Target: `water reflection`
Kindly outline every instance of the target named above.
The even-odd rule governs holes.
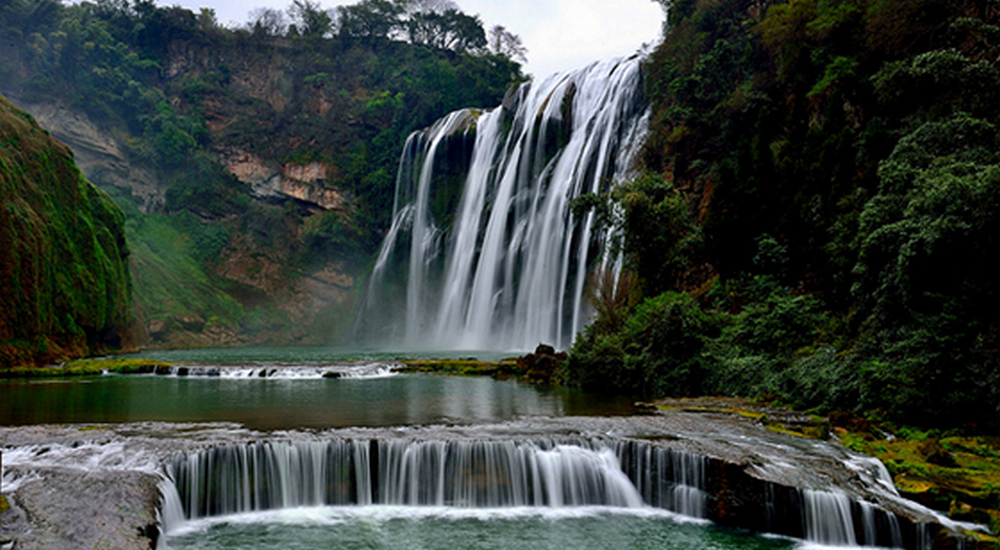
[[[625,414],[631,411],[628,400],[603,398],[569,390],[546,390],[509,380],[408,375],[369,379],[314,379],[308,380],[197,378],[111,375],[77,380],[0,382],[0,425],[158,421],[229,421],[243,424],[252,429],[329,428],[356,426],[380,426],[492,422],[527,416]]]

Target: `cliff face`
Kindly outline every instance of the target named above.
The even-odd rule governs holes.
[[[8,98],[20,108],[27,112],[54,137],[69,147],[73,151],[75,161],[79,169],[89,181],[104,189],[119,189],[132,195],[143,212],[154,211],[163,207],[165,188],[159,177],[150,169],[130,160],[124,148],[117,138],[100,127],[83,111],[58,100],[32,100],[7,93]]]
[[[133,9],[131,5],[56,4],[44,13],[32,12],[29,4],[16,3],[0,13],[0,90],[73,150],[82,172],[124,209],[139,344],[166,347],[248,344],[324,344],[349,335],[361,280],[389,223],[398,156],[407,135],[457,108],[498,103],[511,82],[521,79],[519,66],[507,57],[483,51],[450,50],[383,37],[311,35],[219,26],[207,12],[196,14],[182,8]]]
[[[50,362],[128,345],[131,292],[122,212],[109,197],[81,176],[69,148],[51,137],[36,121],[0,95],[0,368],[23,363]]]

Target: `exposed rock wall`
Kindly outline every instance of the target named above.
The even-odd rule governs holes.
[[[132,194],[140,210],[146,213],[163,209],[166,187],[154,171],[137,164],[128,157],[118,139],[100,127],[83,112],[58,101],[33,101],[19,96],[10,96],[13,102],[33,116],[39,124],[72,150],[77,165],[86,178],[99,187],[121,189]]]
[[[325,163],[313,162],[303,165],[287,163],[282,165],[274,162],[270,162],[257,155],[236,149],[222,148],[218,152],[220,163],[240,181],[249,185],[251,193],[254,197],[261,199],[292,199],[328,210],[341,209],[344,205],[344,198],[339,191],[326,185],[329,169]]]

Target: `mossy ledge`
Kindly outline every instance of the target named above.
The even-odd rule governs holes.
[[[953,519],[987,525],[994,534],[1000,533],[1000,441],[999,437],[963,433],[957,431],[922,430],[872,422],[851,415],[831,415],[834,432],[844,445],[855,451],[880,459],[893,477],[895,485],[903,496],[945,513]],[[990,548],[1000,548],[1000,539],[978,533],[969,534],[988,544]]]
[[[158,370],[173,366],[174,363],[137,358],[121,359],[109,358],[101,359],[82,359],[59,365],[41,366],[21,366],[0,370],[0,378],[49,378],[91,376],[100,375],[108,373],[123,374],[154,374]]]
[[[129,346],[131,289],[124,229],[124,215],[109,197],[81,176],[69,148],[51,137],[33,118],[0,95],[0,371],[15,366],[55,363]]]
[[[423,374],[433,374],[459,376],[490,376],[496,378],[517,377],[523,374],[518,367],[516,359],[504,359],[497,361],[482,361],[475,359],[462,358],[464,359],[402,359],[396,372],[412,374],[418,373]]]
[[[879,459],[884,463],[901,495],[947,515],[954,520],[985,525],[994,533],[1000,533],[1000,438],[973,433],[947,432],[935,430],[926,431],[865,418],[849,413],[835,412],[826,417],[797,411],[769,402],[727,397],[661,398],[636,405],[652,411],[731,415],[751,420],[765,429],[786,435],[816,439],[833,439],[856,452]],[[970,531],[966,533],[976,548],[1000,549],[1000,539],[993,535]]]

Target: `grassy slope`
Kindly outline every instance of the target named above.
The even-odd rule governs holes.
[[[70,149],[52,138],[28,115],[0,96],[0,279],[0,368],[19,363],[48,362],[121,346],[125,339],[130,316],[131,291],[122,214],[107,195],[85,180],[75,166]]]

